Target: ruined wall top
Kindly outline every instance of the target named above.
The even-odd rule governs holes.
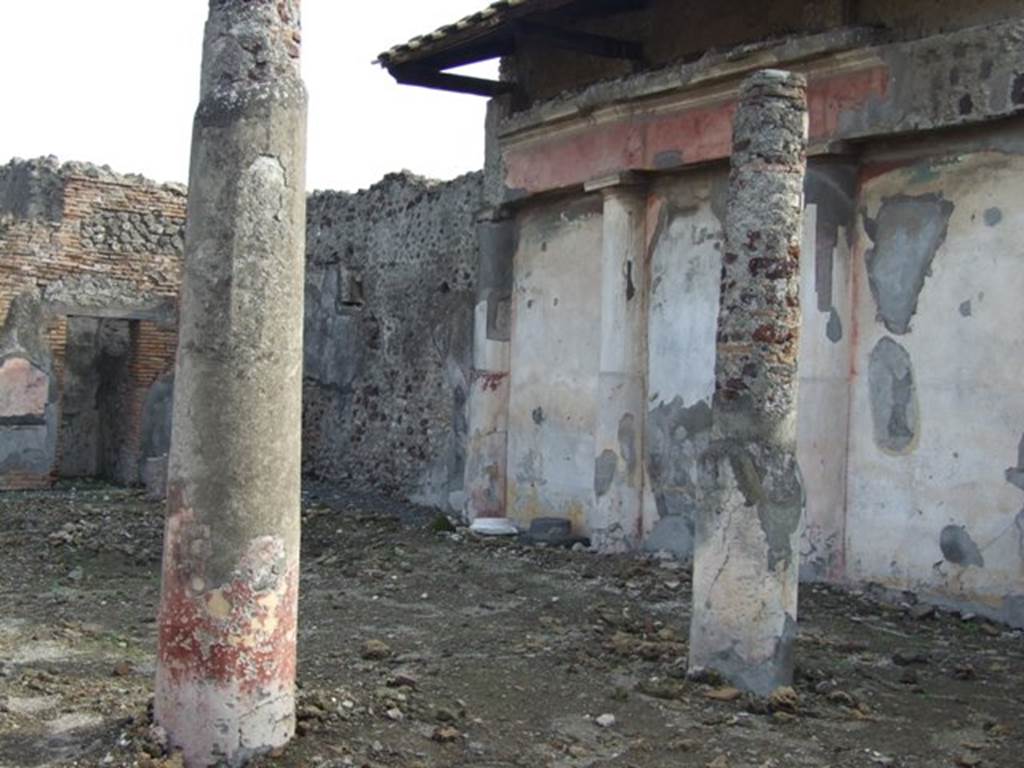
[[[30,159],[13,158],[6,165],[0,166],[0,216],[7,214],[21,219],[42,218],[56,221],[62,216],[64,187],[67,180],[73,178],[89,179],[110,184],[141,187],[162,191],[177,197],[185,197],[187,193],[186,185],[171,182],[159,183],[138,174],[119,174],[106,165],[72,161],[61,163],[57,157],[51,155]]]

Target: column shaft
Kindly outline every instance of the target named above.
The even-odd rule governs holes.
[[[484,217],[478,222],[479,256],[477,281],[477,299],[474,318],[473,370],[468,404],[469,428],[465,475],[466,515],[470,521],[478,517],[504,517],[506,513],[508,408],[509,404],[510,314],[515,234],[515,221],[510,219]]]
[[[638,547],[642,533],[643,431],[645,412],[646,325],[645,297],[646,291],[644,247],[646,198],[641,187],[619,185],[604,188],[601,266],[601,339],[598,385],[598,406],[595,436],[595,512],[590,524],[592,544],[603,551],[622,551]]]
[[[732,163],[727,202],[711,449],[702,457],[702,482],[708,487],[710,503],[697,514],[690,658],[691,668],[713,668],[742,688],[763,694],[791,681],[797,605],[799,526],[803,503],[796,453],[797,361],[800,319],[799,268],[807,119],[804,77],[770,69],[753,74],[743,85],[734,122]]]
[[[164,545],[155,716],[190,766],[241,765],[252,756],[286,743],[293,733],[297,594],[299,575],[300,434],[305,210],[304,170],[306,97],[299,73],[299,0],[219,0],[211,3],[204,41],[201,98],[194,122],[171,451],[168,472],[168,509]]]

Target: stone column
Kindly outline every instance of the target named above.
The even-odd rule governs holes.
[[[601,326],[594,486],[596,502],[593,518],[589,521],[592,544],[601,551],[624,551],[638,546],[642,535],[643,431],[645,411],[646,329],[645,295],[646,291],[644,248],[646,195],[637,178],[624,173],[587,183],[587,191],[600,190],[604,196],[601,265]]]
[[[297,594],[299,574],[300,433],[305,209],[304,169],[306,97],[299,71],[299,0],[211,0],[204,41],[201,96],[194,122],[172,436],[168,475],[168,507],[164,547],[154,716],[190,766],[241,765],[252,756],[286,743],[293,733]]]
[[[473,363],[468,404],[469,428],[465,474],[466,516],[471,521],[479,517],[504,517],[506,513],[508,408],[509,402],[510,314],[515,234],[515,221],[487,212],[478,221],[479,256],[474,326]]]
[[[713,668],[739,687],[762,695],[791,682],[797,606],[799,530],[803,498],[796,454],[797,360],[800,321],[799,264],[807,126],[806,87],[802,76],[767,69],[754,74],[743,84],[735,118],[726,217],[711,448],[702,458],[702,482],[709,486],[709,503],[697,512],[690,656],[690,669]]]

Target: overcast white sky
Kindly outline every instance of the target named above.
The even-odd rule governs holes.
[[[0,129],[0,165],[12,158],[55,154],[62,160],[80,160],[110,165],[115,171],[140,173],[160,181],[187,181],[191,118],[197,102],[202,31],[208,0],[2,0],[4,39],[0,47],[0,70],[4,75]],[[370,64],[380,51],[485,7],[490,0],[303,0],[303,73],[310,96],[307,183],[309,189],[358,189],[370,185],[386,173],[406,168],[423,175],[445,179],[482,166],[484,98],[396,84],[382,68]],[[474,74],[495,75],[496,63],[478,65]]]

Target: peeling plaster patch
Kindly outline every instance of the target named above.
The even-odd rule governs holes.
[[[959,305],[959,312],[961,316],[966,317],[970,317],[972,314],[972,305],[970,300],[966,300]]]
[[[914,377],[910,357],[906,350],[890,337],[883,337],[870,353],[868,377],[875,443],[884,451],[895,453],[906,453],[912,448],[918,429],[918,418]]]
[[[635,418],[632,413],[627,413],[621,418],[618,426],[617,435],[619,443],[620,453],[626,465],[628,474],[632,476],[637,463]]]
[[[649,411],[644,439],[645,462],[661,528],[666,538],[678,544],[673,547],[658,544],[657,549],[667,549],[680,556],[689,557],[693,554],[693,519],[702,497],[696,481],[698,463],[710,440],[712,413],[708,403],[702,399],[691,406],[686,406],[678,395],[670,402],[662,402]],[[678,518],[679,524],[666,522],[670,518]],[[649,542],[660,541],[660,535]]]
[[[1003,217],[1001,209],[997,207],[990,207],[985,210],[983,216],[985,224],[990,227],[995,227],[1000,223]]]
[[[700,401],[689,407],[685,407],[681,398],[677,397],[668,403],[661,403],[649,412],[648,422],[646,462],[660,517],[692,511],[684,509],[677,498],[684,489],[692,488],[692,473],[695,469],[697,457],[703,448],[694,441],[701,434],[710,432],[712,421],[711,407],[704,401]]]
[[[878,309],[878,317],[889,331],[896,334],[906,334],[910,329],[910,320],[916,311],[918,299],[936,252],[945,240],[949,220],[955,205],[935,193],[918,196],[899,195],[883,198],[877,217],[873,220],[864,215],[864,229],[875,245],[867,252],[866,262],[870,288]]]
[[[792,562],[792,538],[799,525],[802,508],[802,491],[798,472],[769,473],[762,468],[749,450],[737,445],[729,451],[728,457],[736,483],[748,506],[756,506],[760,523],[768,545],[767,564],[770,571],[775,571],[780,562],[784,567]],[[774,483],[774,487],[766,487],[765,480],[769,476],[773,477],[769,484]]]
[[[943,555],[946,560],[952,563],[965,566],[972,565],[979,567],[984,567],[984,559],[978,546],[967,532],[965,526],[949,525],[942,529],[939,543]]]
[[[595,461],[594,482],[594,488],[596,496],[601,497],[609,490],[613,481],[618,462],[618,458],[614,451],[606,448]]]
[[[838,343],[842,338],[843,333],[841,319],[836,309],[832,307],[829,314],[829,319],[826,326],[826,335],[829,340],[834,343]]]

